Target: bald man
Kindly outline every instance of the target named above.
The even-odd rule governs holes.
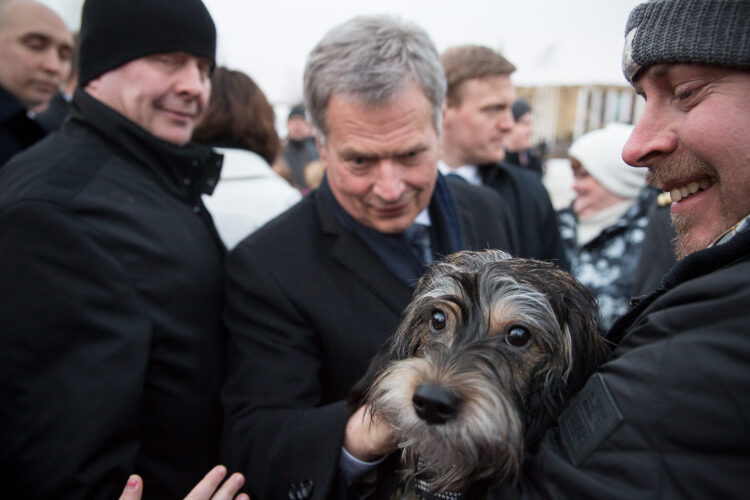
[[[35,114],[45,109],[71,71],[71,61],[73,50],[72,35],[62,18],[47,6],[33,0],[0,0],[0,166],[17,153],[31,145],[45,135],[45,131],[34,119]]]

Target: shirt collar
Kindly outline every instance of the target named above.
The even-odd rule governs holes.
[[[478,186],[482,186],[482,181],[478,166],[474,165],[464,165],[453,168],[449,166],[441,160],[438,163],[438,170],[444,175],[454,174],[459,176],[471,185]]]

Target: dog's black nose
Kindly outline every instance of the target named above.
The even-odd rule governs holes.
[[[417,387],[412,398],[413,405],[418,416],[429,424],[442,424],[450,420],[455,417],[459,410],[461,405],[461,398],[453,392],[439,385],[431,384],[422,384]]]

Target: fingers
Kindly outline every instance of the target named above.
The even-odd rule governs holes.
[[[220,465],[213,468],[191,491],[184,500],[232,500],[244,483],[244,478],[242,474],[236,473],[231,476],[217,492],[217,488],[227,474],[227,470],[224,466]],[[238,496],[238,500],[242,498],[247,499],[247,495],[243,495]]]
[[[209,500],[216,489],[226,475],[227,471],[225,467],[221,465],[218,465],[208,472],[204,477],[190,492],[184,500]]]
[[[140,476],[134,474],[130,476],[127,482],[122,494],[119,498],[119,500],[140,500],[143,492],[143,482]]]
[[[228,478],[212,498],[212,500],[231,500],[235,498],[235,495],[243,485],[245,480],[242,474],[238,473],[234,473]],[[241,494],[234,500],[247,500],[250,498],[245,494]]]
[[[345,430],[344,447],[349,453],[360,460],[369,461],[375,460],[394,451],[397,447],[397,442],[394,430],[386,420],[380,417],[372,415],[369,407],[363,406],[358,409],[349,419]]]

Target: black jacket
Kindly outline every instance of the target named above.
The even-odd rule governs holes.
[[[37,121],[29,117],[27,109],[13,96],[0,86],[0,168],[12,157],[19,152],[27,148],[45,136],[47,132]]]
[[[199,195],[218,178],[221,158],[209,150],[190,146],[178,147],[157,139],[80,90],[74,98],[74,116],[62,129],[16,157],[0,171],[0,294],[0,489],[7,498],[117,499],[130,473],[143,474],[146,498],[181,499],[218,460],[220,425],[219,393],[225,345],[222,323],[224,249]]]
[[[560,416],[560,426],[550,431],[539,450],[530,459],[522,482],[524,498],[628,499],[719,498],[746,498],[750,487],[750,232],[744,231],[723,245],[693,253],[676,264],[663,280],[662,287],[644,299],[614,325],[608,336],[618,344],[611,360],[592,376]]]
[[[227,324],[230,334],[227,384],[223,396],[226,414],[226,429],[223,441],[223,459],[231,469],[246,473],[252,499],[289,499],[305,491],[314,499],[334,498],[341,488],[338,461],[346,422],[349,416],[344,400],[354,383],[363,375],[371,359],[397,325],[401,312],[410,301],[412,289],[393,274],[358,236],[342,227],[319,189],[234,247],[227,262],[228,295]],[[513,251],[504,204],[492,190],[470,186],[462,181],[447,181],[462,227],[467,249],[499,248]]]
[[[519,237],[519,247],[518,256],[553,261],[566,270],[570,268],[560,236],[556,215],[548,194],[538,175],[528,170],[504,162],[497,164],[483,165],[479,167],[482,183],[498,192],[509,208]]]

